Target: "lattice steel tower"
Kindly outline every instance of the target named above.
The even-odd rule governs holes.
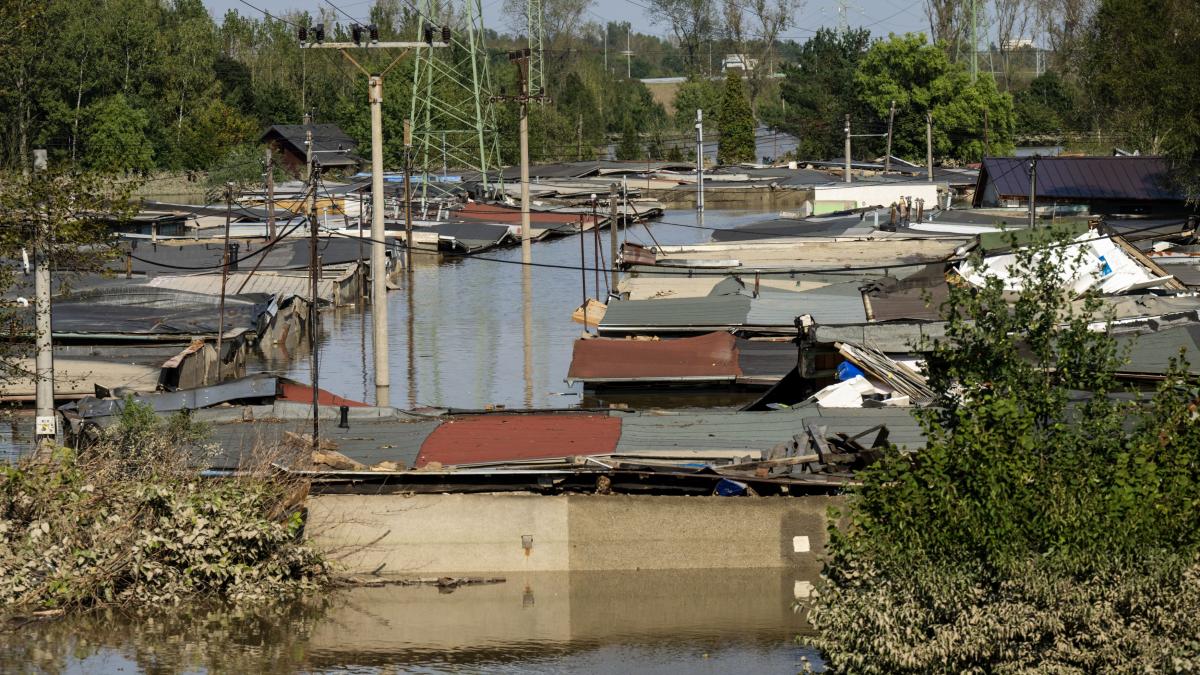
[[[452,169],[480,171],[485,191],[492,181],[487,172],[500,170],[499,138],[495,110],[491,100],[492,84],[484,40],[484,30],[480,0],[463,0],[461,18],[452,27],[450,49],[418,50],[414,66],[411,118],[413,122],[413,160],[416,167],[429,173]],[[429,21],[449,21],[455,14],[453,3],[441,0],[416,0],[420,13],[425,19],[418,28],[418,40],[428,40]],[[425,182],[420,189],[425,193]]]
[[[529,73],[529,94],[535,96],[545,94],[543,10],[542,12],[542,0],[526,0],[526,9],[528,46],[530,50]]]

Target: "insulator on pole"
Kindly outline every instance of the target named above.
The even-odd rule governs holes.
[[[315,38],[318,43],[323,42],[325,37],[325,27],[324,23],[320,23],[315,26]]]
[[[451,42],[451,30],[449,26],[443,26],[441,29],[441,39],[443,43],[448,44]]]
[[[363,30],[361,25],[356,23],[351,25],[351,34],[352,40],[356,45],[361,44],[362,40]]]
[[[300,43],[306,43],[308,39],[308,29],[305,25],[298,28],[298,38]]]
[[[377,24],[370,24],[368,28],[370,39],[372,43],[377,43],[379,40],[379,30]]]

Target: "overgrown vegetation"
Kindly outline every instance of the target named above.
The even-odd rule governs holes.
[[[846,528],[834,533],[826,572],[829,585],[810,616],[831,664],[840,671],[888,673],[972,672],[1102,672],[1191,671],[1200,655],[1194,628],[1177,617],[1200,613],[1200,508],[1200,424],[1196,408],[1200,393],[1179,363],[1148,401],[1123,398],[1113,374],[1123,359],[1112,337],[1093,326],[1105,323],[1095,296],[1076,300],[1064,293],[1057,258],[1049,250],[1066,240],[1044,232],[1032,248],[1020,251],[1011,272],[1024,288],[1014,300],[995,277],[982,289],[953,285],[943,310],[948,322],[946,337],[931,345],[927,365],[930,386],[940,394],[932,407],[918,414],[929,443],[919,452],[891,449],[877,465],[860,474],[864,484],[852,494]]]
[[[104,605],[143,607],[206,599],[243,604],[290,596],[321,586],[329,576],[322,557],[302,543],[304,485],[255,472],[240,478],[205,479],[196,471],[196,448],[205,431],[181,416],[162,422],[149,408],[129,400],[118,423],[105,431],[99,442],[78,453],[63,447],[25,459],[19,465],[0,467],[0,600],[8,612],[86,608]]]

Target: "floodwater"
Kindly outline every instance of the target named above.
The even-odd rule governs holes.
[[[150,617],[132,617],[106,611],[53,622],[36,623],[0,634],[0,672],[96,673],[175,672],[240,673],[330,672],[335,673],[689,673],[797,673],[809,662],[819,665],[818,655],[797,641],[808,629],[803,612],[794,611],[795,592],[812,582],[812,575],[780,570],[695,570],[512,574],[501,584],[462,587],[447,594],[429,586],[354,588],[269,609],[237,612],[211,607],[182,608]]]
[[[511,574],[504,584],[465,587],[448,594],[429,587],[355,588],[256,613],[194,607],[174,609],[149,618],[103,613],[23,626],[0,633],[0,672],[100,673],[175,672],[248,673],[323,672],[350,673],[797,673],[818,655],[795,640],[807,631],[803,613],[793,611],[796,592],[816,580],[816,571],[766,570]],[[583,329],[569,317],[584,298],[580,273],[580,237],[533,244],[534,263],[565,267],[522,268],[519,249],[497,250],[475,258],[447,261],[418,257],[409,282],[389,294],[391,404],[396,406],[505,407],[567,407],[580,405],[582,390],[564,383],[574,341]],[[370,313],[354,308],[324,312],[318,353],[320,386],[343,396],[375,403]],[[620,238],[641,243],[680,244],[707,241],[711,231],[763,218],[762,213],[708,212],[701,222],[693,211],[668,211],[662,221],[632,228]],[[743,397],[726,395],[712,399],[673,394],[635,396],[635,406],[739,405]],[[302,355],[293,361],[252,361],[250,370],[271,370],[309,382],[310,360]],[[0,447],[22,445],[28,434],[23,424],[0,424]],[[587,297],[606,297],[605,275],[586,272]],[[592,268],[596,255],[593,234],[585,236],[583,259]],[[605,261],[610,260],[608,232],[599,235]],[[618,399],[609,396],[583,404],[606,405]]]
[[[520,248],[496,250],[471,258],[437,261],[437,256],[415,255],[411,282],[401,273],[401,289],[388,293],[391,404],[400,407],[434,406],[478,409],[495,404],[507,407],[563,407],[615,403],[621,396],[582,402],[582,386],[568,387],[565,382],[574,340],[582,334],[583,326],[570,320],[571,313],[583,303],[585,282],[588,297],[604,300],[608,291],[608,274],[580,273],[580,236],[534,243],[531,252],[536,266],[531,269],[527,295]],[[375,403],[370,311],[351,309],[324,312],[318,355],[319,385],[341,396]],[[712,230],[764,219],[763,212],[711,211],[701,216],[690,210],[669,210],[660,221],[622,231],[620,237],[635,243],[686,244],[709,240]],[[753,393],[709,399],[692,396],[637,397],[637,404],[670,407],[699,405],[736,406],[753,399]],[[310,380],[311,366],[307,357],[287,362],[261,362],[257,368],[277,371],[299,380]],[[585,268],[595,268],[597,238],[590,232],[583,237]],[[609,232],[599,232],[601,261],[611,261]],[[529,314],[529,337],[525,335],[525,314]]]

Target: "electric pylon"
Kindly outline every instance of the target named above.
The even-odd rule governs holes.
[[[544,53],[544,40],[542,0],[526,0],[526,10],[528,45],[530,53],[528,88],[531,95],[545,94]]]
[[[492,179],[487,172],[500,169],[499,140],[495,110],[491,99],[492,85],[484,39],[484,28],[480,0],[463,0],[462,24],[451,31],[451,48],[442,50],[418,50],[413,77],[413,92],[410,117],[413,123],[413,148],[415,167],[427,173],[438,173],[450,169],[479,171],[485,191]],[[456,13],[448,0],[417,0],[422,20],[418,30],[418,39],[429,40],[434,21],[442,21]],[[421,191],[425,194],[426,182],[422,180]]]

